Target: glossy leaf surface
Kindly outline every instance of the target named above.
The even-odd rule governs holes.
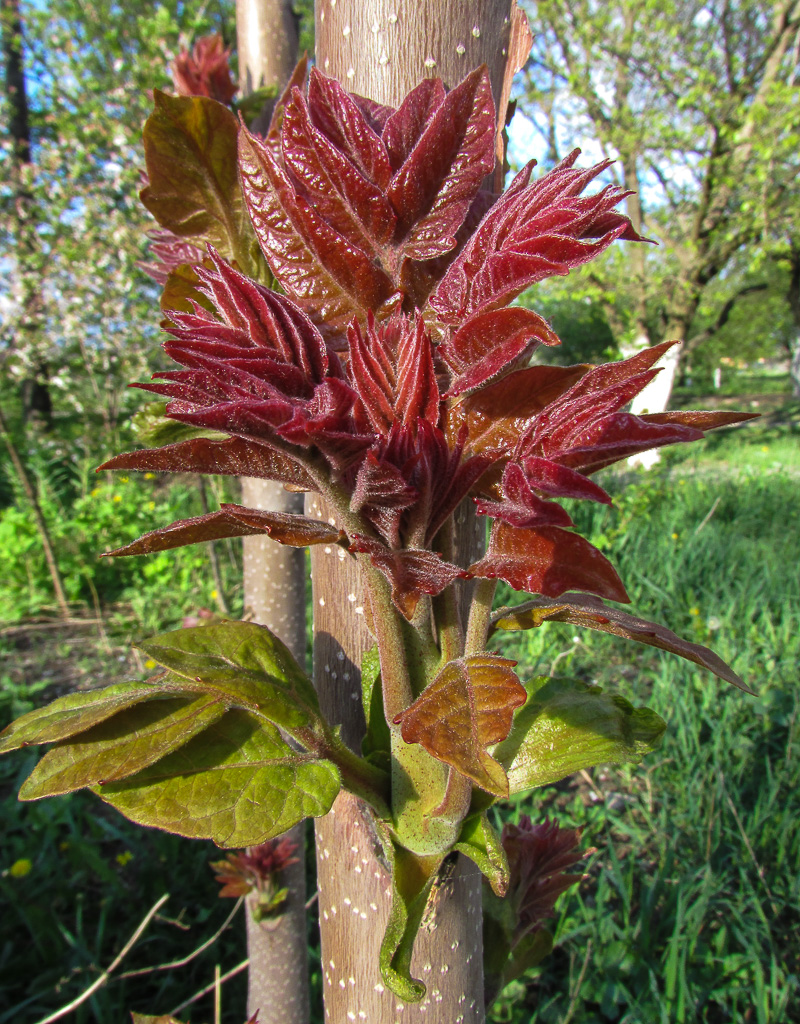
[[[498,521],[493,528],[487,555],[469,567],[469,573],[474,576],[503,579],[516,589],[556,597],[570,590],[576,589],[594,593],[611,600],[628,603],[629,599],[616,570],[600,551],[579,535],[559,528],[547,526],[525,529],[515,527]]]
[[[635,708],[621,696],[608,694],[575,680],[538,677],[527,684],[528,700],[516,716],[509,736],[492,752],[506,770],[511,794],[553,783],[573,773],[599,764],[637,762],[657,746],[666,726],[658,715],[646,708]]]
[[[133,821],[192,838],[207,838],[224,847],[254,846],[280,834],[305,817],[327,813],[340,787],[339,772],[332,763],[296,752],[284,742],[276,728],[248,711],[235,709],[193,739],[149,768],[126,780],[96,787],[99,796]]]
[[[471,655],[448,663],[414,703],[394,720],[400,725],[403,739],[408,743],[419,743],[434,757],[450,765],[489,792],[499,796],[508,796],[508,784],[502,766],[488,752],[487,748],[508,736],[514,711],[526,700],[525,690],[513,670],[516,662],[494,655]]]
[[[508,860],[500,836],[488,820],[484,813],[469,816],[464,821],[460,835],[454,849],[468,857],[474,862],[489,883],[495,895],[502,898],[506,895],[510,879]]]
[[[119,713],[70,740],[63,741],[47,752],[20,790],[20,799],[31,800],[67,793],[81,788],[127,777],[152,764],[190,740],[222,717],[226,710],[225,704],[218,699],[203,697],[194,700],[175,697],[144,702]]]

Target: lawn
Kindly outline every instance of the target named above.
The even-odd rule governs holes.
[[[501,809],[497,821],[526,813],[584,827],[587,879],[558,904],[556,952],[522,982],[509,986],[490,1016],[494,1024],[642,1024],[687,1022],[775,1024],[800,1020],[800,957],[796,936],[800,920],[800,731],[796,682],[800,651],[800,533],[797,529],[798,417],[796,405],[739,430],[730,430],[669,456],[651,473],[606,477],[616,507],[582,506],[572,509],[580,527],[615,561],[632,597],[632,609],[718,651],[759,695],[752,698],[668,654],[559,624],[503,637],[503,651],[518,659],[524,676],[546,670],[596,683],[659,712],[669,725],[662,747],[638,766],[594,769]],[[128,972],[183,958],[221,927],[233,904],[219,899],[210,869],[216,848],[134,828],[88,794],[20,806],[14,795],[35,753],[0,759],[1,861],[0,1022],[35,1023],[91,984],[163,892],[171,896],[119,971]],[[188,478],[169,488],[159,478],[99,481],[78,467],[66,484],[40,473],[45,510],[56,525],[76,616],[66,627],[48,622],[48,579],[23,513],[10,507],[0,514],[0,665],[2,721],[64,689],[135,676],[143,667],[127,651],[129,637],[179,624],[182,617],[218,601],[205,552],[195,549],[99,565],[89,556],[163,522],[198,512],[196,489]],[[211,948],[184,967],[112,981],[68,1018],[77,1023],[123,1021],[127,1009],[164,1014],[213,981],[215,964],[225,973],[244,958],[243,922],[237,919]],[[219,553],[223,584],[233,614],[237,614],[237,554],[223,545]],[[238,1024],[244,1019],[243,976],[225,984],[223,1020]],[[180,1014],[198,1022],[212,1018],[210,996]],[[313,981],[319,1015],[319,975]]]

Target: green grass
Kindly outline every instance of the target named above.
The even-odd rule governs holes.
[[[740,467],[728,459],[730,440],[725,438],[714,448],[666,465],[619,494],[616,510],[586,507],[574,510],[581,526],[609,553],[628,586],[634,610],[717,650],[760,695],[753,699],[672,656],[612,638],[553,624],[527,634],[510,634],[504,647],[530,673],[550,670],[595,681],[655,710],[669,722],[664,743],[638,767],[594,769],[591,779],[549,787],[518,803],[513,813],[551,814],[570,824],[586,824],[585,842],[598,850],[589,860],[589,879],[560,905],[557,952],[524,983],[509,987],[492,1016],[494,1022],[573,1024],[679,1022],[788,1022],[800,1019],[800,960],[796,936],[800,918],[800,737],[797,679],[800,656],[800,534],[791,524],[797,522],[797,478],[768,461],[766,468]],[[795,436],[776,438],[767,457],[790,448]],[[751,448],[771,444],[762,434]]]
[[[555,953],[525,979],[508,987],[490,1017],[494,1024],[695,1024],[787,1024],[800,1018],[800,828],[800,730],[796,673],[800,658],[800,533],[797,529],[798,428],[789,419],[725,432],[668,458],[650,475],[606,479],[617,500],[613,510],[586,504],[572,509],[579,525],[616,563],[632,597],[632,609],[716,650],[760,693],[754,699],[669,655],[642,646],[556,624],[506,638],[506,649],[527,673],[549,671],[595,681],[659,712],[670,726],[662,746],[640,766],[597,769],[502,808],[500,818],[525,813],[585,826],[584,844],[598,849],[588,860],[588,878],[557,906]],[[179,958],[213,932],[232,905],[219,899],[207,863],[215,848],[136,828],[86,794],[21,806],[14,796],[32,755],[0,759],[0,825],[4,839],[0,861],[0,1021],[33,1022],[70,1000],[95,978],[162,892],[173,893],[161,920],[154,923],[125,969]],[[108,647],[96,647],[91,636],[63,634],[48,647],[37,633],[0,636],[3,719],[50,695],[64,664],[75,666],[72,683],[137,673],[123,646],[128,634],[174,624],[185,612],[211,602],[208,563],[182,563],[178,552],[149,576],[126,559],[132,577],[107,578],[115,609],[108,622]],[[104,546],[198,509],[190,480],[168,490],[155,480],[82,487],[79,474],[72,498],[45,497],[55,511],[60,500],[74,539],[82,522],[87,546],[93,544],[91,512],[103,508]],[[163,1013],[212,980],[215,962],[228,969],[244,957],[241,921],[218,944],[187,968],[109,985],[69,1019],[78,1023],[124,1021],[128,1009]],[[47,611],[47,581],[38,568],[30,591],[32,549],[14,559],[0,586],[32,595],[29,610]],[[245,1018],[242,978],[225,986],[223,1020],[235,1024]],[[209,999],[190,1012],[195,1022],[211,1018]],[[16,879],[8,869],[28,858],[31,872]],[[88,561],[76,539],[76,567]],[[91,609],[85,590],[75,597]]]

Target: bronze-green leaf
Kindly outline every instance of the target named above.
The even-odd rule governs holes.
[[[419,743],[434,757],[452,766],[486,790],[498,796],[508,796],[508,785],[503,768],[488,752],[486,748],[508,736],[513,713],[526,699],[525,690],[513,670],[517,662],[490,654],[480,654],[449,662],[412,705],[395,718],[405,743]]]
[[[582,594],[564,594],[556,599],[538,598],[516,607],[501,609],[492,616],[493,629],[520,630],[538,627],[546,621],[557,621],[605,632],[676,654],[713,673],[748,693],[753,693],[736,673],[712,651],[703,646],[683,639],[664,626],[634,616],[619,609],[608,606],[599,598]]]
[[[193,838],[208,838],[224,848],[257,845],[285,831],[303,818],[327,814],[340,787],[339,771],[331,762],[302,754],[289,747],[275,727],[247,711],[235,709],[180,748],[127,780],[95,787],[98,794],[132,821]]]
[[[508,737],[494,749],[493,755],[506,769],[511,794],[555,782],[573,773],[599,764],[637,762],[657,746],[666,727],[664,721],[648,708],[636,708],[621,696],[609,694],[576,680],[558,679],[541,676],[527,683],[528,700],[516,716]]]
[[[242,270],[252,274],[250,251],[253,235],[245,209],[238,177],[237,156],[238,123],[234,114],[222,104],[207,97],[170,96],[156,89],[154,93],[155,108],[145,124],[143,137],[149,182],[141,194],[142,202],[160,224],[182,238],[199,239],[214,245],[227,260],[237,260]]]
[[[33,800],[62,794],[86,787],[128,777],[149,766],[190,740],[220,718],[227,709],[222,701],[204,696],[194,700],[180,697],[148,701],[126,709],[83,733],[76,739],[62,741],[45,754],[20,790],[20,800]]]
[[[229,704],[248,709],[285,729],[302,742],[306,742],[309,729],[318,737],[326,735],[313,685],[298,665],[286,646],[265,627],[254,623],[226,621],[221,623],[174,631],[137,644],[144,653],[179,676],[185,691],[220,696]]]
[[[29,745],[57,742],[83,732],[124,709],[143,701],[149,701],[162,695],[159,686],[144,682],[126,682],[102,689],[73,693],[59,698],[47,706],[29,712],[10,724],[0,735],[0,754]]]

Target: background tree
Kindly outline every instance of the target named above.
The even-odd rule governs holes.
[[[705,288],[728,268],[732,259],[763,236],[764,219],[785,208],[797,167],[783,144],[794,137],[796,125],[789,98],[800,13],[796,0],[715,2],[630,0],[612,4],[544,0],[530,7],[535,44],[528,70],[527,102],[548,142],[548,157],[555,159],[584,138],[596,138],[605,155],[620,162],[608,172],[633,193],[628,199],[628,213],[637,229],[660,242],[657,251],[636,247],[609,255],[585,277],[605,307],[620,345],[633,349],[665,339],[689,340]],[[665,361],[666,369],[638,399],[634,409],[664,410],[675,377],[680,350],[674,348]],[[781,159],[767,156],[764,140],[781,140]]]

